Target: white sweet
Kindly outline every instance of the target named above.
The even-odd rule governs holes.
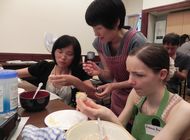
[[[77,92],[76,97],[76,99],[80,99],[85,100],[87,99],[87,94],[84,92]]]

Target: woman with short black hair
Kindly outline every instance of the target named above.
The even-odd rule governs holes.
[[[106,84],[97,88],[98,91],[103,91],[95,95],[103,99],[105,95],[111,94],[111,108],[116,115],[119,115],[123,109],[128,96],[128,94],[131,90],[131,85],[127,82],[129,74],[126,70],[126,65],[125,63],[129,52],[133,49],[140,46],[146,42],[146,40],[142,33],[138,32],[135,30],[124,25],[125,18],[126,12],[124,4],[121,0],[94,0],[89,6],[86,11],[85,17],[87,24],[93,28],[96,37],[93,43],[93,46],[97,51],[101,61],[102,67],[101,68],[91,61],[83,64],[83,68],[90,76],[98,75],[101,80],[112,82],[107,84]]]

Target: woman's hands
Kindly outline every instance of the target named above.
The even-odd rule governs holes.
[[[87,74],[91,76],[100,75],[101,71],[101,68],[100,67],[96,65],[96,63],[91,61],[87,61],[87,62],[83,64],[83,68],[86,73],[89,73]]]
[[[108,83],[97,87],[97,91],[96,96],[100,98],[102,98],[106,96],[111,93],[114,89],[114,83]]]
[[[59,88],[63,87],[64,86],[73,86],[79,90],[79,91],[83,91],[89,93],[95,93],[96,89],[92,84],[90,80],[81,81],[80,79],[72,75],[67,74],[64,74],[60,75],[51,75],[49,76],[49,80],[52,84],[54,87]]]
[[[92,100],[89,98],[85,99],[87,100],[78,99],[76,100],[77,104],[77,109],[88,116],[91,119],[97,119],[99,117],[102,119],[106,120],[110,120],[112,112],[111,111],[111,110],[103,106],[97,104]]]
[[[49,76],[49,80],[55,87],[60,88],[63,86],[68,86],[73,85],[75,77],[71,75],[65,74],[61,75],[51,75]]]

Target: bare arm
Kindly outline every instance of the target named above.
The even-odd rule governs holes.
[[[190,112],[190,104],[184,101],[182,101],[174,107],[169,114],[165,127],[155,136],[153,140],[161,140],[165,139],[170,140],[177,140],[181,139],[188,128],[190,128],[190,118],[189,120]]]
[[[133,88],[129,95],[125,106],[123,110],[119,116],[119,120],[122,124],[124,126],[128,123],[131,117],[133,109],[133,107],[140,99],[140,98],[136,93],[134,89]]]
[[[99,97],[104,97],[106,95],[112,93],[110,92],[116,89],[128,88],[132,86],[127,82],[129,81],[123,81],[121,82],[114,82],[102,85],[103,86],[98,86],[97,90],[100,92],[96,95]]]
[[[25,89],[25,91],[33,91],[37,89],[38,88],[34,85],[24,80],[23,79],[20,83],[19,81],[18,87],[21,88]]]
[[[25,68],[21,69],[17,69],[16,71],[18,75],[19,78],[22,78],[31,77],[33,76],[29,73],[28,68]]]
[[[177,76],[179,79],[184,80],[186,79],[188,74],[188,70],[183,70],[181,71],[177,71],[174,73],[176,77]]]
[[[37,87],[34,85],[24,80],[21,80],[21,82],[19,82],[18,87],[25,89],[27,91],[31,91],[36,90]],[[21,69],[17,69],[16,71],[18,75],[19,78],[24,78],[31,77],[33,76],[29,73],[28,68],[25,68]]]
[[[113,89],[119,89],[126,88],[130,88],[131,86],[131,84],[127,81],[121,81],[123,82],[118,82],[112,83],[114,87]]]

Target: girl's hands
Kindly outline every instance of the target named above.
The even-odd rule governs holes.
[[[49,76],[49,80],[55,87],[59,88],[63,86],[68,86],[72,85],[74,77],[72,75],[64,74],[62,75],[51,75]]]
[[[114,86],[113,83],[107,83],[109,84],[102,85],[97,87],[97,91],[96,96],[100,98],[103,98],[109,94],[114,90]]]
[[[107,108],[103,106],[97,104],[92,100],[89,98],[86,99],[88,100],[84,100],[78,99],[76,100],[77,104],[77,109],[88,116],[91,119],[97,119],[99,116],[101,119],[108,120],[109,120],[109,114],[110,110]]]
[[[101,71],[100,67],[96,65],[96,63],[91,61],[87,61],[87,62],[83,64],[83,68],[86,73],[89,73],[87,74],[91,76],[100,75]]]

